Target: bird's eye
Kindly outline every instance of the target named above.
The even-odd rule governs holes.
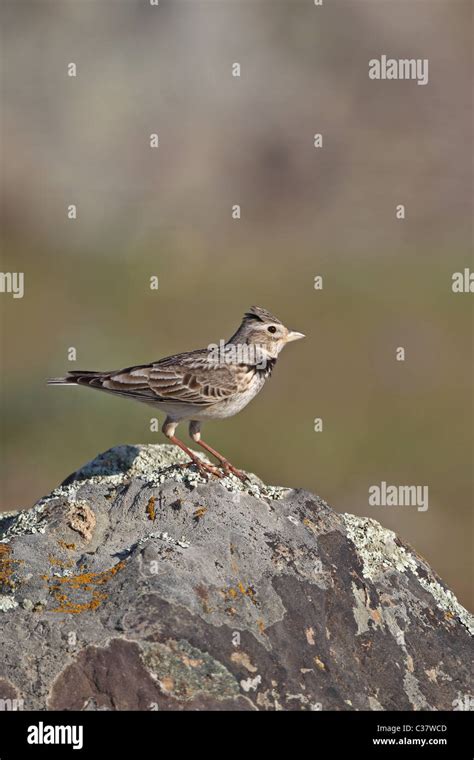
[[[272,325],[267,328],[268,332],[272,333],[276,333],[277,328],[274,326]]]

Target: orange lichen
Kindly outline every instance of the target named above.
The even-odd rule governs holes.
[[[107,597],[107,594],[96,591],[95,586],[104,586],[118,572],[126,565],[125,561],[121,561],[106,571],[83,573],[73,576],[56,577],[42,576],[48,583],[50,592],[58,605],[58,606],[49,611],[63,613],[76,614],[97,609]],[[91,598],[85,602],[79,602],[72,600],[69,595],[74,591],[88,592],[92,594]]]
[[[14,589],[16,585],[13,576],[15,565],[22,564],[24,560],[14,560],[12,556],[12,551],[11,547],[4,543],[0,543],[0,589]]]
[[[76,549],[76,545],[73,543],[66,543],[65,541],[61,540],[59,540],[58,543],[59,546],[67,550],[74,550]]]
[[[94,585],[102,585],[106,583],[120,570],[126,565],[125,561],[121,561],[107,570],[95,573],[94,572],[84,573],[74,576],[55,577],[51,579],[46,576],[49,580],[53,580],[55,583],[68,585],[72,588],[82,588]]]
[[[312,658],[315,664],[316,664],[319,669],[324,670],[326,669],[326,667],[324,663],[316,656]]]
[[[5,586],[11,588],[15,587],[12,579],[14,561],[11,557],[12,551],[8,545],[4,544],[0,544],[0,586]]]
[[[227,589],[222,589],[221,592],[226,600],[233,599],[235,599],[238,595],[234,588],[231,588]]]
[[[312,533],[317,535],[318,531],[316,525],[308,518],[303,518],[303,523]]]
[[[372,619],[378,624],[380,624],[382,618],[378,610],[374,609],[369,609],[369,613]]]
[[[148,516],[149,519],[154,522],[156,518],[156,512],[155,507],[156,497],[152,496],[151,496],[149,500],[146,508],[146,512]]]
[[[227,602],[231,599],[236,599],[238,596],[238,592],[244,596],[248,597],[252,603],[256,606],[258,606],[255,591],[251,586],[247,587],[240,581],[238,581],[237,586],[238,591],[232,587],[225,589],[220,590]]]
[[[48,557],[50,564],[56,566],[63,568],[69,568],[75,565],[73,561],[65,561],[58,558],[51,554]]]
[[[242,585],[244,584],[239,583],[239,589],[241,593],[248,597],[252,603],[256,606],[258,606],[258,604],[254,588],[250,586],[246,588]]]
[[[67,600],[62,601],[58,607],[49,611],[54,612],[73,614],[79,614],[88,611],[92,611],[98,608],[107,597],[107,595],[94,592],[91,601],[84,603],[73,603]]]

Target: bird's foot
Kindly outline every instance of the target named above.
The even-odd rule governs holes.
[[[236,468],[226,460],[220,460],[220,464],[225,474],[232,473],[244,483],[249,481],[247,474],[241,471]]]
[[[223,478],[223,475],[219,468],[204,461],[200,459],[196,458],[189,461],[180,465],[182,467],[188,467],[193,464],[195,464],[200,474],[205,475],[211,474],[219,478]]]

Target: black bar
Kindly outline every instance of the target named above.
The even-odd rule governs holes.
[[[224,755],[237,751],[255,756],[255,749],[260,743],[262,750],[283,749],[282,740],[302,753],[304,745],[312,758],[325,758],[340,752],[358,752],[370,757],[396,757],[402,754],[409,758],[473,758],[472,715],[468,712],[276,712],[106,712],[36,712],[9,711],[0,713],[0,760],[16,760],[20,757],[77,758],[102,757],[125,758],[145,753],[154,758],[186,751]],[[61,741],[62,735],[50,727],[64,726],[64,739],[83,745],[74,750],[72,744],[30,744],[27,738],[45,741],[52,737]],[[78,728],[82,726],[82,738]]]

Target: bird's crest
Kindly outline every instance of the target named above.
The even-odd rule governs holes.
[[[244,318],[246,320],[257,320],[263,322],[270,322],[278,324],[282,324],[280,320],[264,308],[257,306],[253,306],[245,313]]]

